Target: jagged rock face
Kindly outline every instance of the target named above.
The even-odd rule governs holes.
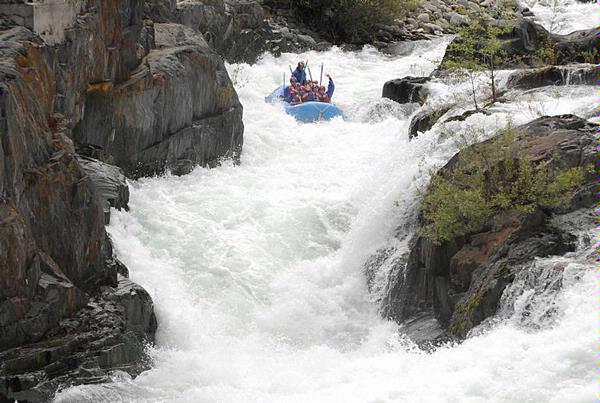
[[[481,232],[436,245],[424,236],[414,237],[407,264],[398,264],[394,269],[383,311],[384,315],[402,323],[408,323],[407,329],[410,335],[412,330],[421,341],[435,339],[448,334],[460,338],[465,337],[469,330],[495,313],[501,296],[507,285],[511,283],[516,272],[535,257],[562,254],[573,249],[573,236],[549,225],[549,211],[536,210],[530,213],[505,212],[497,214]],[[576,116],[568,115],[540,118],[517,129],[516,146],[520,156],[537,163],[545,162],[558,169],[595,165],[595,126]],[[585,181],[574,194],[572,205],[568,208],[553,210],[553,214],[562,214],[582,208],[589,208],[594,205],[595,185],[594,173],[586,173]],[[437,175],[449,175],[459,162],[457,154]]]
[[[127,80],[131,72],[148,52],[153,42],[150,29],[142,23],[142,0],[90,0],[72,28],[65,31],[65,42],[50,47],[25,27],[13,26],[0,32],[0,399],[7,397],[41,401],[48,400],[53,388],[71,376],[84,376],[83,362],[95,375],[106,374],[113,366],[138,367],[142,356],[142,339],[152,340],[155,328],[152,303],[146,292],[140,289],[133,299],[121,294],[117,279],[118,273],[127,274],[127,269],[114,258],[111,243],[105,231],[102,202],[95,184],[81,167],[72,139],[72,129],[83,116],[86,90],[91,83],[106,82],[120,83]],[[112,304],[105,314],[95,312],[89,303]]]
[[[58,386],[65,383],[74,385],[109,381],[108,371],[116,369],[136,375],[149,367],[144,357],[145,343],[151,343],[156,329],[156,319],[153,312],[153,305],[149,295],[144,289],[121,276],[115,287],[103,287],[97,295],[86,301],[85,307],[52,329],[41,342],[0,351],[0,397],[5,396],[15,399],[37,402],[42,401],[49,401]],[[59,287],[65,286],[62,281],[43,274],[40,282],[48,291],[49,295]]]
[[[315,33],[308,35],[303,31],[289,28],[286,23],[281,21],[277,22],[263,7],[262,2],[251,0],[236,1],[222,0],[186,0],[178,2],[174,12],[178,22],[201,33],[210,46],[227,60],[231,62],[242,62],[253,63],[265,52],[270,52],[276,56],[284,52],[300,52],[330,47],[332,45],[320,41]]]
[[[208,46],[202,37],[190,29],[177,24],[154,24],[156,46],[132,73],[130,79],[116,86],[111,83],[103,83],[90,86],[87,91],[86,112],[74,131],[73,137],[78,144],[103,148],[105,160],[122,167],[128,176],[137,176],[153,174],[170,167],[176,173],[188,173],[194,165],[214,166],[220,158],[240,155],[243,139],[242,108],[222,61]]]

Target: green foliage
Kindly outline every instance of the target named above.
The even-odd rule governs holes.
[[[266,4],[272,7],[289,9],[303,22],[335,43],[365,43],[370,40],[378,25],[392,23],[395,19],[404,17],[409,13],[417,9],[421,0],[265,0]]]
[[[510,60],[507,52],[503,47],[501,36],[509,32],[512,28],[509,26],[502,27],[497,24],[484,22],[483,20],[472,17],[471,21],[468,25],[457,30],[459,37],[450,44],[447,51],[447,56],[443,62],[442,67],[452,70],[458,71],[465,70],[471,74],[474,71],[484,71],[488,72],[493,101],[497,98],[495,81],[497,68]],[[473,84],[472,89],[474,100],[477,108],[475,88]],[[473,83],[473,79],[471,75],[471,82]]]
[[[509,129],[494,140],[471,147],[462,151],[457,163],[449,174],[434,176],[423,204],[423,214],[427,223],[423,229],[423,235],[437,243],[450,240],[482,230],[488,219],[498,212],[505,211],[531,212],[538,208],[554,208],[567,205],[571,200],[572,192],[582,184],[584,177],[584,168],[578,167],[565,170],[552,170],[547,162],[535,163],[524,157],[519,157],[515,148],[515,129]]]
[[[536,55],[540,62],[544,65],[556,65],[558,62],[558,51],[555,44],[548,38],[546,39],[540,48],[537,50]]]
[[[476,183],[476,179],[465,187],[437,176],[432,183],[432,189],[424,200],[424,217],[430,224],[424,228],[423,235],[437,243],[446,240],[450,240],[465,234],[473,233],[482,228],[491,214],[480,187],[483,185]]]
[[[598,48],[594,48],[594,49],[587,51],[581,52],[579,56],[580,62],[585,63],[596,64],[600,63]]]

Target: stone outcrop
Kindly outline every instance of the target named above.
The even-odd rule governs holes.
[[[142,0],[57,0],[43,3],[0,0],[0,400],[48,401],[58,385],[103,382],[112,370],[119,369],[135,375],[147,367],[143,346],[153,341],[156,322],[149,293],[127,280],[128,270],[116,257],[104,226],[108,221],[111,207],[127,209],[129,195],[125,174],[138,175],[159,172],[169,167],[176,173],[187,173],[195,164],[214,166],[220,158],[239,155],[242,144],[242,109],[222,61],[197,32],[172,22],[156,23],[146,17],[153,15]],[[14,5],[36,10],[37,22],[50,20],[40,10],[49,5],[76,10],[76,17],[55,14],[56,37],[45,36],[35,21],[20,20],[11,10]]]
[[[110,380],[108,376],[109,371],[120,370],[135,376],[149,367],[144,352],[146,343],[152,343],[156,327],[156,322],[151,298],[144,289],[121,276],[114,287],[103,286],[96,295],[88,299],[83,308],[54,327],[38,342],[5,350],[0,352],[0,395],[21,401],[40,402],[49,400],[60,385],[73,385],[106,382]],[[56,305],[64,302],[57,297],[60,287],[69,287],[68,280],[50,276],[44,273],[40,278],[39,287],[45,290],[45,297],[48,303]],[[32,318],[31,323],[40,319]]]
[[[113,349],[138,352],[120,360],[123,365],[139,366],[143,354],[142,343],[153,339],[155,325],[140,328],[136,323],[143,315],[142,321],[153,322],[152,302],[147,295],[138,302],[119,300],[118,274],[128,271],[114,256],[110,240],[104,229],[105,221],[98,189],[82,166],[76,154],[71,129],[83,114],[83,93],[89,83],[107,79],[115,81],[123,80],[143,57],[143,49],[138,52],[137,41],[142,31],[141,2],[103,1],[89,3],[72,27],[64,31],[65,40],[61,45],[49,46],[29,29],[12,23],[0,33],[0,326],[0,397],[45,402],[59,383],[83,373],[83,366],[99,369],[94,374],[107,373],[118,360],[104,360]],[[100,321],[109,320],[89,309],[94,300],[101,305],[111,301],[110,315],[115,316],[104,326],[111,328],[110,335],[101,336]],[[126,323],[126,309],[137,304],[144,313]]]
[[[295,27],[293,23],[273,13],[262,1],[247,0],[144,0],[144,15],[156,23],[178,23],[184,25],[201,34],[210,47],[229,62],[243,62],[254,63],[266,51],[278,56],[283,52],[299,52],[330,47],[332,45],[320,41],[318,34],[309,31],[303,27]]]
[[[557,63],[562,65],[572,63],[590,63],[595,64],[598,62],[598,58],[600,47],[600,40],[598,37],[598,27],[592,29],[577,31],[564,35],[553,35],[557,54]]]
[[[426,85],[430,80],[430,77],[415,77],[410,76],[398,79],[391,80],[385,83],[382,92],[382,97],[390,99],[402,104],[407,103],[417,103],[422,104],[425,102],[428,92]]]
[[[162,172],[166,167],[178,174],[188,173],[195,165],[215,166],[221,158],[239,156],[243,141],[242,107],[221,59],[208,46],[202,36],[190,29],[178,24],[154,24],[154,36],[156,48],[151,50],[138,67],[132,71],[128,80],[118,84],[106,82],[91,85],[87,88],[85,114],[73,131],[73,137],[78,144],[102,149],[104,160],[123,168],[128,176],[134,177]]]
[[[463,338],[475,326],[495,313],[504,289],[511,283],[516,273],[535,257],[564,254],[574,248],[574,237],[551,223],[550,217],[564,214],[582,208],[590,209],[594,204],[596,179],[592,169],[586,171],[583,183],[573,194],[571,206],[552,209],[538,209],[525,213],[513,211],[498,211],[481,231],[438,244],[422,235],[415,236],[406,262],[402,259],[387,263],[387,256],[397,256],[387,249],[371,260],[394,265],[382,314],[403,324],[404,330],[417,341],[421,342],[452,337]],[[518,128],[515,139],[518,158],[526,158],[536,164],[545,163],[554,169],[564,170],[573,167],[594,167],[597,163],[595,153],[596,126],[576,116],[567,115],[541,118]],[[446,177],[455,169],[460,160],[458,153],[438,174]],[[427,223],[422,218],[419,225],[423,226]]]

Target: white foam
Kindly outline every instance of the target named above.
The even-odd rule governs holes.
[[[595,28],[600,27],[600,10],[598,2],[594,1],[585,3],[578,2],[577,0],[520,0],[521,4],[528,7],[535,15],[534,20],[539,23],[551,32],[559,34],[567,34],[579,30]]]

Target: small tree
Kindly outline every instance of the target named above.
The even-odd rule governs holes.
[[[443,66],[452,70],[465,72],[470,79],[472,90],[472,94],[476,109],[479,109],[474,79],[475,72],[487,72],[489,79],[492,96],[492,103],[498,99],[496,80],[498,66],[502,65],[510,61],[507,51],[503,49],[500,36],[510,31],[511,26],[501,27],[496,23],[487,23],[479,19],[474,19],[467,26],[457,29],[459,37],[448,46],[447,57],[443,62]]]

